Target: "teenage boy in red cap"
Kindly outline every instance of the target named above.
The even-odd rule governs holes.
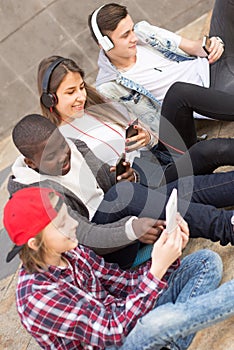
[[[68,214],[67,207],[61,196],[52,189],[33,187],[20,190],[13,195],[4,208],[4,224],[9,235],[15,246],[8,255],[9,262],[18,252],[22,261],[16,293],[17,308],[23,325],[43,349],[103,349],[142,350],[145,346],[160,349],[165,346],[171,349],[187,349],[197,331],[234,314],[234,281],[227,282],[217,289],[222,275],[222,262],[217,254],[208,250],[200,250],[184,258],[180,264],[179,258],[188,241],[188,226],[183,219],[179,218],[177,227],[169,234],[164,230],[154,246],[152,253],[152,260],[135,271],[121,271],[116,264],[107,263],[88,248],[77,245],[76,230],[77,222]]]

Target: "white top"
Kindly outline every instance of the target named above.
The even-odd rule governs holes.
[[[136,82],[137,83],[142,85],[155,96],[158,100],[162,102],[169,87],[174,83],[178,81],[192,83],[200,86],[209,87],[209,64],[207,59],[198,57],[197,59],[178,62],[167,59],[159,53],[141,45],[137,45],[137,59],[135,65],[126,71],[121,71],[123,76]]]
[[[125,129],[118,125],[106,122],[102,122],[96,118],[86,113],[82,117],[78,117],[68,124],[64,124],[59,127],[60,132],[66,137],[77,139],[84,141],[90,149],[94,152],[95,156],[111,166],[116,164],[117,160],[121,153],[125,152]],[[135,157],[140,155],[140,151],[134,151],[126,154],[126,158],[131,164]]]
[[[19,156],[16,160],[12,167],[12,172],[15,177],[15,181],[25,184],[30,184],[36,182],[42,181],[47,179],[52,180],[57,182],[68,189],[81,199],[86,206],[89,212],[89,219],[91,220],[99,205],[103,199],[104,195],[103,191],[98,185],[97,181],[88,165],[82,155],[77,149],[75,145],[69,139],[67,141],[71,149],[71,167],[69,172],[65,175],[52,176],[48,175],[41,174],[30,168],[25,164],[24,160],[24,156]]]

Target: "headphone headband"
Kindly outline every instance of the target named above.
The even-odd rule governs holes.
[[[41,102],[45,107],[50,109],[50,108],[54,107],[57,103],[57,99],[56,94],[50,93],[49,90],[49,85],[51,76],[54,70],[59,64],[65,60],[65,58],[59,57],[61,58],[57,58],[54,62],[51,63],[45,72],[44,75],[42,82],[42,89]]]
[[[93,32],[97,39],[99,44],[101,45],[104,51],[108,51],[115,47],[113,43],[107,35],[105,35],[103,36],[98,26],[97,21],[97,16],[102,7],[106,5],[103,5],[96,10],[95,10],[91,18],[91,26],[93,30]]]
[[[61,57],[59,58],[58,58],[53,62],[51,63],[44,74],[43,80],[42,83],[42,88],[43,92],[48,93],[49,91],[49,84],[52,73],[57,66],[63,61],[66,59]]]

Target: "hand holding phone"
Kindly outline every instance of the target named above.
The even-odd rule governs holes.
[[[209,37],[208,36],[204,36],[203,38],[202,47],[207,54],[208,55],[210,54],[209,50],[211,43],[211,41]]]
[[[177,190],[175,187],[172,191],[167,203],[166,208],[166,230],[169,234],[172,233],[177,226],[177,222],[176,218],[177,214]]]
[[[126,161],[125,156],[125,155],[123,152],[118,159],[116,165],[116,182],[118,182],[117,177],[122,174],[126,172],[126,166],[122,164]]]

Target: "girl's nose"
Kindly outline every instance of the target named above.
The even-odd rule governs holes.
[[[74,98],[78,101],[83,101],[84,99],[84,97],[82,93],[80,92],[79,91],[76,95],[76,98]]]

